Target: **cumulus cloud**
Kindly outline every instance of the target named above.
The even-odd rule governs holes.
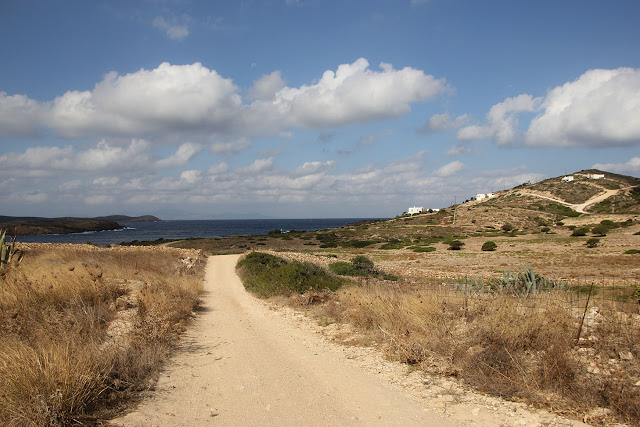
[[[605,171],[623,174],[636,174],[640,173],[640,157],[634,156],[626,162],[622,163],[598,163],[593,165],[593,168]]]
[[[160,16],[158,16],[153,20],[152,25],[156,28],[164,32],[167,37],[171,39],[180,41],[186,38],[189,34],[189,27],[188,25],[191,20],[189,16],[185,15],[179,20],[175,18],[168,20]]]
[[[446,155],[451,156],[456,156],[461,155],[468,154],[472,152],[471,148],[464,145],[458,145],[451,147],[446,153]]]
[[[251,141],[247,138],[240,138],[230,141],[222,142],[220,141],[212,143],[210,147],[210,152],[213,154],[237,154],[246,150],[252,146]]]
[[[467,113],[454,118],[447,113],[442,114],[437,114],[428,119],[426,123],[422,127],[418,129],[418,133],[429,133],[453,129],[457,129],[463,126],[469,122],[470,117]]]
[[[317,128],[340,126],[346,124],[393,118],[410,112],[410,104],[430,100],[447,89],[446,81],[426,74],[422,71],[407,67],[397,71],[388,64],[381,64],[381,71],[369,70],[369,62],[362,57],[351,64],[341,64],[336,71],[327,70],[316,84],[294,88],[284,87],[275,96],[275,100],[269,104],[269,110],[275,109],[283,118],[287,118],[290,126]],[[256,110],[262,110],[267,106],[264,102],[254,103]]]
[[[240,173],[254,174],[262,172],[271,169],[274,163],[274,158],[268,158],[264,159],[257,159],[250,165],[239,169]]]
[[[61,173],[79,173],[83,174],[100,173],[110,173],[144,171],[150,171],[185,165],[196,154],[204,148],[200,144],[186,143],[181,145],[174,154],[166,158],[157,159],[153,154],[151,142],[140,139],[134,139],[127,145],[117,145],[105,140],[99,141],[95,146],[84,149],[76,149],[71,146],[61,147],[29,147],[22,153],[11,152],[0,156],[0,176],[17,169],[25,171],[26,175],[43,177],[48,176],[55,176]]]
[[[174,65],[163,63],[154,70],[141,70],[123,76],[111,71],[92,91],[70,91],[54,99],[48,115],[48,124],[62,135],[68,137],[96,134],[113,135],[160,135],[166,132],[188,133],[193,129],[207,129],[211,132],[222,131],[229,128],[242,103],[236,87],[230,79],[226,79],[199,63],[188,65]]]
[[[280,71],[275,71],[268,75],[264,75],[254,83],[254,86],[249,90],[248,95],[249,99],[254,100],[271,100],[279,91],[285,87],[285,83],[281,76]]]
[[[502,102],[492,106],[487,116],[487,124],[479,126],[475,125],[464,127],[458,131],[458,139],[463,140],[476,140],[493,139],[498,145],[510,144],[517,140],[520,134],[519,128],[518,113],[535,111],[540,103],[540,98],[534,98],[528,94],[523,94],[516,97],[506,99]]]
[[[4,92],[0,92],[0,136],[12,135],[25,136],[34,136],[37,132],[37,125],[42,119],[43,108],[35,101],[24,95],[8,95]]]
[[[17,135],[32,132],[40,126],[51,129],[67,139],[95,135],[159,139],[184,138],[185,133],[209,137],[245,137],[283,134],[294,128],[309,128],[318,129],[394,118],[410,112],[412,104],[429,101],[447,89],[447,83],[410,66],[397,70],[389,64],[382,63],[379,70],[370,69],[368,60],[361,58],[352,63],[339,65],[336,71],[328,70],[315,83],[298,87],[286,87],[278,71],[260,78],[249,91],[252,102],[244,103],[240,91],[231,79],[222,76],[199,63],[184,65],[173,65],[166,62],[151,70],[142,69],[132,73],[121,75],[111,71],[91,90],[82,91],[70,90],[49,102],[39,103],[23,95],[0,95],[0,135],[6,134]]]
[[[491,139],[498,145],[517,143],[534,147],[597,147],[630,146],[640,144],[640,73],[640,69],[626,68],[620,68],[612,70],[596,69],[587,71],[575,80],[553,88],[545,96],[535,98],[527,93],[506,100],[493,106],[487,115],[486,124],[468,126],[459,130],[458,135],[459,140]],[[536,113],[526,129],[521,131],[518,118],[521,113]]]
[[[586,72],[576,80],[552,89],[546,96],[542,105],[542,112],[532,120],[526,135],[525,144],[532,146],[598,146],[602,147],[635,145],[640,143],[640,69],[619,68],[611,70],[597,69]]]
[[[448,177],[453,175],[465,169],[465,164],[461,162],[456,160],[445,165],[437,169],[434,173],[434,175],[442,177]]]
[[[189,162],[195,155],[202,151],[203,147],[201,144],[189,143],[185,143],[180,145],[175,154],[167,158],[158,160],[156,163],[157,166],[161,168],[171,167],[182,166]]]

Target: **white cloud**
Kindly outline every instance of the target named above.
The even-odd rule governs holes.
[[[274,158],[270,157],[265,159],[257,159],[250,165],[246,167],[240,168],[237,170],[241,173],[254,174],[262,172],[271,169],[274,163]]]
[[[87,174],[98,173],[114,173],[123,172],[132,173],[136,171],[151,171],[166,168],[182,166],[189,162],[204,147],[198,144],[186,143],[181,145],[174,154],[166,158],[156,159],[152,153],[152,144],[145,140],[139,139],[134,139],[127,145],[117,145],[103,139],[93,147],[82,150],[75,149],[71,146],[61,147],[31,147],[26,149],[24,153],[11,152],[0,156],[0,175],[9,174],[15,170],[20,170],[24,174],[32,176],[57,176],[62,172]]]
[[[459,130],[458,135],[458,139],[463,140],[479,140],[492,138],[499,145],[514,143],[520,137],[519,123],[517,115],[518,113],[535,111],[540,103],[540,98],[533,98],[531,95],[523,94],[516,97],[506,99],[502,102],[492,106],[487,116],[487,124],[480,126],[474,125],[465,127]]]
[[[242,152],[250,148],[252,144],[248,138],[239,138],[231,141],[221,142],[214,142],[210,147],[210,152],[213,154],[237,154]]]
[[[231,169],[230,168],[227,163],[223,162],[219,164],[217,164],[211,165],[207,171],[208,176],[209,175],[218,175],[223,174],[229,171]]]
[[[249,137],[257,135],[276,135],[288,132],[293,128],[329,128],[350,124],[389,119],[408,113],[414,103],[429,101],[447,89],[447,82],[410,67],[396,70],[389,64],[382,64],[379,71],[370,70],[367,59],[361,58],[350,64],[341,64],[335,72],[328,69],[316,83],[295,88],[285,86],[278,71],[258,80],[250,91],[255,100],[251,104],[243,103],[239,88],[229,79],[223,77],[199,63],[184,65],[161,64],[155,69],[138,71],[123,75],[111,71],[90,91],[69,91],[46,103],[39,103],[23,95],[8,96],[4,93],[0,98],[0,134],[18,135],[33,132],[39,127],[48,127],[64,137],[73,138],[96,135],[166,140],[173,143],[189,134],[208,137]]]
[[[456,160],[445,165],[441,167],[434,172],[434,175],[442,177],[448,177],[456,174],[466,168],[465,164],[461,162]]]
[[[167,158],[159,160],[156,163],[157,166],[161,168],[182,166],[189,162],[195,155],[202,151],[203,147],[201,144],[189,143],[185,143],[180,145],[175,154]]]
[[[605,171],[623,174],[636,174],[640,173],[640,157],[635,156],[624,163],[598,163],[593,165],[593,168]]]
[[[42,120],[41,116],[43,109],[37,102],[24,95],[8,95],[4,92],[0,92],[0,136],[10,135],[29,136],[34,136],[37,132],[37,124]]]
[[[553,88],[543,97],[534,98],[526,93],[494,105],[489,111],[486,124],[468,126],[459,130],[458,139],[463,140],[492,139],[497,145],[518,143],[535,147],[598,147],[631,146],[640,144],[640,69],[626,68],[620,68],[612,70],[596,69],[587,71],[575,80]],[[537,113],[524,131],[520,130],[518,115],[527,112]]]
[[[447,113],[437,114],[428,119],[428,120],[418,131],[422,133],[428,133],[460,128],[470,121],[470,117],[468,114],[464,114],[457,117],[453,118]]]
[[[451,156],[455,156],[467,154],[471,153],[473,151],[471,148],[464,145],[456,145],[452,147],[446,152],[446,155]]]
[[[230,80],[222,77],[198,63],[180,66],[163,63],[153,70],[143,70],[121,76],[114,72],[110,73],[91,91],[80,92],[70,91],[54,100],[48,115],[48,124],[62,135],[68,137],[96,134],[111,135],[161,135],[167,132],[189,133],[192,129],[196,131],[223,132],[232,125],[242,104],[236,88]]]
[[[576,80],[554,88],[547,94],[543,103],[543,111],[531,121],[525,140],[526,144],[532,146],[598,146],[602,147],[640,145],[640,69],[619,68],[612,70],[595,69],[586,72]]]
[[[285,87],[285,83],[281,76],[280,71],[275,71],[268,75],[264,75],[254,83],[254,86],[249,90],[248,95],[249,99],[254,100],[272,100],[279,91]]]
[[[164,32],[167,37],[171,39],[180,41],[186,38],[189,34],[189,27],[188,25],[191,20],[189,16],[185,15],[179,20],[177,18],[173,18],[170,20],[166,20],[162,17],[158,16],[153,20],[152,24],[155,28],[159,29]]]
[[[410,104],[430,100],[447,89],[445,81],[426,74],[422,71],[407,67],[396,71],[388,64],[381,64],[382,71],[369,70],[369,62],[363,57],[350,64],[341,64],[336,71],[327,70],[316,84],[297,88],[285,87],[276,94],[275,101],[269,105],[269,110],[275,110],[293,126],[316,128],[330,127],[353,123],[392,118],[408,113],[411,109]],[[254,105],[257,110],[263,110],[267,105],[257,101]]]

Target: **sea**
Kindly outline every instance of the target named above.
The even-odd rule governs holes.
[[[119,222],[125,229],[80,233],[44,235],[28,235],[18,236],[18,241],[27,242],[52,243],[89,243],[103,246],[134,241],[152,241],[160,239],[216,238],[240,235],[264,235],[273,230],[290,231],[313,231],[336,228],[366,220],[374,220],[383,218],[324,218],[322,219],[250,219],[228,220],[170,220],[159,222]]]

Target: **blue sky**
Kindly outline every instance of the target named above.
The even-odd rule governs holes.
[[[593,167],[640,177],[640,25],[639,1],[470,1],[457,0],[317,1],[307,0],[239,1],[53,1],[8,0],[0,3],[0,191],[4,215],[89,216],[108,214],[154,214],[167,219],[279,217],[391,217],[413,205],[441,208],[474,195]]]

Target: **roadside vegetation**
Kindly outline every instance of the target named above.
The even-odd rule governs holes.
[[[31,245],[19,245],[23,256],[21,262],[5,266],[0,273],[0,425],[29,426],[91,424],[107,417],[127,399],[152,386],[155,374],[171,350],[198,302],[203,279],[203,263],[196,252],[174,249],[126,248],[101,248],[85,245]]]
[[[344,279],[329,273],[324,269],[308,262],[291,261],[265,253],[257,252],[251,252],[237,264],[238,275],[243,279],[245,288],[259,297],[266,298],[278,295],[284,295],[301,294],[307,292],[335,291],[348,282]]]

